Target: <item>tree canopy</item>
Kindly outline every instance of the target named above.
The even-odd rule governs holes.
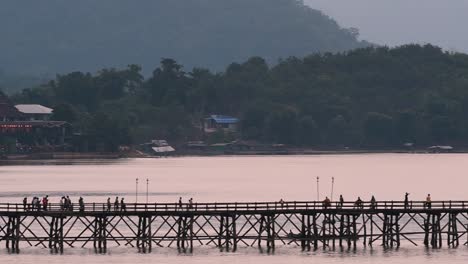
[[[291,144],[296,146],[335,147],[342,146],[376,148],[399,146],[409,141],[420,145],[439,144],[451,144],[466,145],[468,137],[468,55],[443,52],[440,48],[429,45],[408,45],[396,48],[365,48],[334,54],[314,54],[302,58],[292,57],[280,61],[277,65],[269,66],[262,57],[253,57],[242,63],[231,63],[222,73],[214,73],[208,69],[195,68],[188,72],[174,59],[162,59],[160,66],[147,78],[142,77],[140,66],[131,65],[123,69],[104,69],[94,74],[80,72],[58,75],[56,79],[39,87],[24,90],[12,98],[18,103],[40,103],[57,108],[53,115],[72,121],[77,129],[93,133],[105,140],[112,140],[111,144],[137,143],[153,138],[162,138],[178,142],[201,139],[200,120],[209,114],[226,114],[241,118],[241,130],[237,137],[262,142]],[[112,138],[106,138],[105,134],[112,134]]]

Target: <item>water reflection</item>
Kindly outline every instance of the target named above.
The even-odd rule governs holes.
[[[423,200],[427,193],[431,193],[434,200],[468,200],[466,189],[468,182],[466,175],[467,154],[432,155],[379,154],[372,155],[289,156],[285,157],[225,157],[157,159],[141,159],[118,161],[88,161],[72,162],[42,161],[26,165],[0,166],[0,202],[21,202],[22,197],[50,195],[52,200],[66,194],[76,201],[79,196],[84,196],[87,202],[104,202],[108,196],[125,196],[130,204],[135,198],[135,178],[150,179],[149,194],[150,202],[176,202],[180,195],[186,200],[191,197],[197,202],[260,201],[297,200],[316,200],[316,177],[320,176],[319,197],[330,195],[331,187],[331,177],[335,178],[335,197],[342,193],[346,200],[354,200],[358,195],[367,201],[374,194],[378,200],[403,200],[405,192],[411,192],[410,199]],[[258,248],[241,248],[236,253],[222,252],[210,247],[197,247],[193,253],[178,253],[176,249],[157,248],[150,254],[138,254],[135,249],[111,248],[104,254],[95,254],[93,249],[67,249],[63,255],[52,255],[45,249],[23,248],[20,255],[10,254],[2,247],[0,251],[0,262],[7,263],[119,263],[238,263],[294,264],[315,262],[326,263],[465,263],[468,258],[467,249],[463,245],[456,249],[426,249],[421,246],[408,245],[402,246],[399,250],[385,250],[375,244],[373,248],[358,247],[356,251],[324,250],[301,252],[300,248],[279,246],[273,254],[259,252]],[[139,184],[140,200],[145,199],[146,184]]]

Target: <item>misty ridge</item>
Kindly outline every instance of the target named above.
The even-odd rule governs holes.
[[[270,63],[276,63],[278,59],[293,56],[304,56],[317,52],[337,52],[367,46],[369,43],[357,40],[358,32],[340,27],[335,21],[324,14],[305,5],[302,1],[290,0],[142,0],[135,1],[123,0],[88,0],[72,1],[50,0],[24,0],[20,1],[2,1],[0,11],[0,34],[2,38],[0,45],[0,86],[14,86],[24,76],[53,76],[57,73],[64,73],[77,70],[94,72],[105,67],[124,67],[128,64],[133,63],[140,65],[145,69],[151,69],[157,66],[161,58],[173,58],[189,69],[196,66],[218,71],[223,71],[228,63],[244,61],[252,56],[260,56]],[[37,77],[21,86],[33,83]]]

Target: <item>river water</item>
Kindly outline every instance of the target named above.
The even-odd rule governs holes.
[[[79,196],[83,196],[86,202],[105,202],[107,197],[124,196],[129,204],[134,201],[143,202],[176,202],[180,196],[185,200],[191,198],[199,202],[263,201],[294,200],[300,201],[317,199],[317,190],[320,199],[332,195],[332,176],[335,182],[333,193],[335,199],[340,193],[348,200],[354,200],[359,196],[366,201],[374,194],[378,200],[402,200],[405,192],[409,192],[412,200],[423,200],[428,192],[436,200],[468,200],[467,154],[364,154],[358,155],[236,157],[201,157],[146,159],[134,159],[115,161],[80,162],[76,163],[48,161],[40,164],[0,167],[0,202],[20,202],[25,197],[49,195],[52,202],[58,202],[58,196],[69,195],[75,202]],[[406,245],[398,250],[385,251],[379,247],[365,249],[361,247],[355,252],[326,252],[322,251],[302,253],[300,248],[279,246],[274,255],[259,252],[256,248],[240,248],[237,253],[224,253],[209,247],[196,248],[193,254],[179,254],[176,249],[158,249],[150,254],[137,254],[134,249],[112,248],[104,256],[82,249],[65,249],[64,255],[51,255],[47,250],[24,248],[20,255],[7,254],[2,241],[0,248],[0,263],[9,263],[187,263],[308,263],[313,262],[332,263],[465,263],[468,259],[468,248],[464,246],[454,249],[427,250],[421,246],[417,247]],[[138,195],[136,199],[136,178],[139,178]],[[319,185],[317,189],[317,178],[319,176]]]

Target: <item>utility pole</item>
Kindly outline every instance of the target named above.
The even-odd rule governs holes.
[[[332,181],[331,194],[331,201],[333,201],[334,189],[334,177],[332,177]]]
[[[136,180],[136,193],[135,191],[136,196],[135,203],[138,203],[138,183],[139,179],[137,177]]]
[[[146,182],[146,204],[148,204],[148,196],[149,192],[148,194],[149,184],[149,180],[147,177]]]
[[[319,190],[319,178],[317,175],[316,180],[317,178],[317,201],[321,200],[320,199]]]

